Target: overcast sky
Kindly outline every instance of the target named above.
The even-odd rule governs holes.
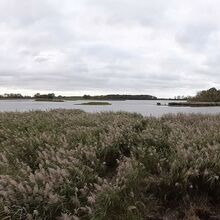
[[[214,86],[220,89],[220,0],[214,0],[131,0],[0,0],[0,93],[9,92],[21,92],[25,94],[33,94],[37,92],[55,92],[59,94],[73,95],[118,93],[129,94],[150,94],[162,97],[180,95],[194,95],[198,90],[207,89]]]

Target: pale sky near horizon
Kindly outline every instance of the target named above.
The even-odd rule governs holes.
[[[37,92],[53,92],[64,95],[103,94],[115,93],[119,94],[149,94],[161,97],[173,97],[177,95],[194,95],[197,91],[214,87],[220,88],[220,0],[153,0],[57,0],[0,0],[0,94],[7,92],[20,92],[24,94],[33,94]]]

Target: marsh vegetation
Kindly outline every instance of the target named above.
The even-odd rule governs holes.
[[[77,104],[78,105],[111,105],[111,103],[107,102],[102,102],[98,101],[100,102],[88,102]]]
[[[76,219],[121,220],[152,219],[206,219],[219,215],[220,187],[220,115],[213,116],[209,115],[167,115],[160,118],[144,117],[138,114],[119,113],[100,113],[92,114],[77,110],[54,110],[47,112],[40,111],[21,113],[0,113],[0,219],[58,219],[63,220]]]
[[[213,107],[220,106],[220,102],[171,102],[167,104],[169,105],[167,106],[182,107]]]

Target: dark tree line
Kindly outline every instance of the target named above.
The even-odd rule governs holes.
[[[30,96],[24,96],[19,93],[5,93],[4,95],[0,95],[0,99],[29,99],[32,97]]]
[[[109,95],[93,96],[88,95],[84,95],[83,98],[86,99],[103,100],[156,100],[157,98],[157,97],[149,95],[123,95],[115,94],[111,94]]]
[[[34,95],[34,98],[39,99],[52,99],[56,98],[55,94],[54,93],[44,94],[43,94],[38,93]]]
[[[217,89],[213,87],[214,88],[211,88],[207,90],[203,90],[197,93],[198,94],[194,97],[189,98],[189,101],[204,102],[220,102],[220,90],[217,90]]]

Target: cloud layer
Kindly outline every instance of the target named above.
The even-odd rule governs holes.
[[[220,5],[219,0],[187,0],[183,1],[173,0],[157,0],[151,1],[141,0],[137,1],[133,0],[62,0],[0,0],[0,92],[9,91],[23,91],[29,93],[41,91],[56,91],[63,94],[80,94],[89,93],[93,94],[120,93],[152,94],[163,97],[168,96],[193,94],[198,90],[204,89],[215,86],[220,88],[220,15],[219,11]]]

